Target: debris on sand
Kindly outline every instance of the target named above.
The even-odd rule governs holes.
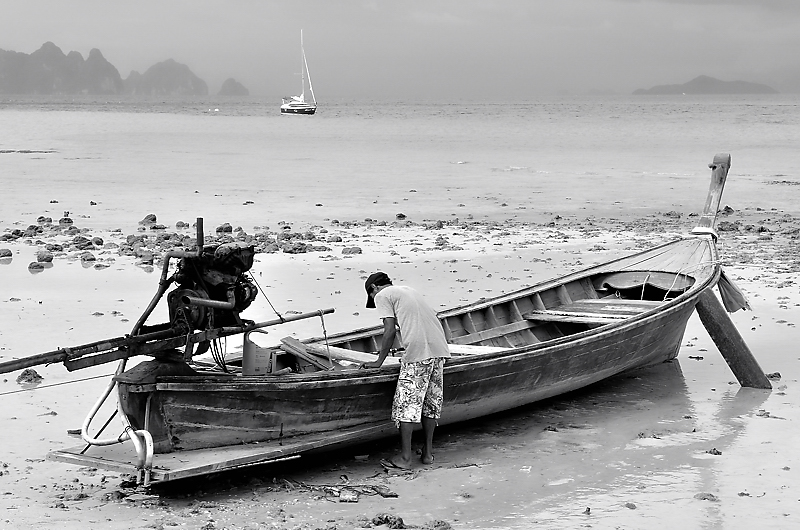
[[[342,488],[339,492],[339,502],[356,503],[359,501],[359,493],[353,489],[347,488]]]

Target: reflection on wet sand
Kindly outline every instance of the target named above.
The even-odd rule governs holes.
[[[685,381],[679,361],[674,361],[620,376],[569,395],[460,427],[442,429],[438,458],[446,464],[473,465],[466,496],[491,492],[495,514],[506,513],[511,516],[482,518],[480,513],[472,513],[467,503],[461,502],[453,506],[459,517],[502,528],[514,528],[537,524],[553,528],[575,528],[584,523],[598,524],[602,520],[624,525],[626,519],[642,523],[641,511],[633,519],[633,511],[644,508],[652,512],[653,518],[679,523],[682,519],[690,528],[710,503],[687,502],[687,491],[713,491],[717,468],[714,456],[705,452],[715,447],[723,454],[746,429],[741,417],[754,414],[769,396],[769,391],[745,389],[703,406],[694,402]],[[678,512],[672,507],[685,504]]]

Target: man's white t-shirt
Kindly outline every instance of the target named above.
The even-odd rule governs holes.
[[[416,290],[407,286],[390,286],[384,288],[373,297],[379,318],[395,317],[400,329],[400,341],[405,350],[401,360],[405,362],[415,362],[438,357],[450,357],[449,348],[447,344],[443,329],[434,309],[430,306]]]

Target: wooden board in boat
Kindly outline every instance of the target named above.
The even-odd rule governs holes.
[[[532,310],[522,316],[527,320],[597,324],[605,324],[617,322],[645,312],[660,306],[662,302],[657,301],[624,299],[613,297],[579,300],[550,309]]]

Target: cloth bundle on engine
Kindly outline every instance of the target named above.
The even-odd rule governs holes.
[[[205,246],[201,255],[196,257],[183,257],[179,263],[174,278],[177,287],[167,295],[171,327],[187,327],[188,331],[234,325],[242,325],[239,313],[249,307],[257,294],[257,289],[250,277],[246,274],[253,265],[255,250],[254,246],[243,242],[234,242],[217,245]]]

